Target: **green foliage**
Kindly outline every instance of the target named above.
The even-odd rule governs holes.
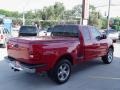
[[[40,23],[42,27],[47,27],[55,25],[59,23],[80,23],[80,21],[82,17],[82,5],[78,5],[74,6],[71,10],[66,10],[63,4],[64,3],[57,2],[53,5],[45,7],[42,9],[26,11],[25,14],[26,24],[30,25],[31,24],[36,21]],[[89,21],[89,25],[93,25],[98,27],[101,28],[106,28],[106,22],[107,20],[102,18],[101,14],[99,13],[101,12],[97,12],[95,7],[92,5],[90,5],[90,12]],[[13,17],[13,19],[14,23],[22,23],[22,13],[8,11],[0,9],[0,14],[4,15],[8,17]],[[116,19],[116,24],[119,25],[120,25],[120,21],[119,23]]]
[[[116,29],[115,30],[117,29],[117,25],[112,25],[112,29]]]
[[[120,31],[120,26],[116,25],[113,25],[112,28],[113,29]]]
[[[64,5],[62,3],[56,2],[54,6],[53,5],[54,9],[54,19],[56,20],[60,20],[61,18],[61,16],[63,16],[65,9]]]
[[[72,12],[74,17],[82,17],[82,5],[77,5],[73,7]]]
[[[90,5],[90,10],[89,21],[89,25],[95,26],[99,26],[99,22],[98,13],[96,10],[96,8],[92,5]]]
[[[1,15],[5,15],[7,17],[19,17],[19,13],[17,12],[9,11],[1,9],[0,8],[0,13]]]
[[[100,12],[96,11],[96,8],[92,5],[90,5],[90,10],[89,21],[89,25],[92,25],[102,29],[106,29],[107,27],[107,18],[103,18]]]
[[[116,17],[118,18],[112,18],[113,22],[111,26],[112,26],[112,30],[113,29],[120,31],[120,17]]]
[[[18,19],[13,19],[12,21],[13,25],[18,24],[22,25],[22,20]]]
[[[56,25],[56,22],[51,22],[45,21],[41,21],[41,26],[44,28],[48,28],[53,26]]]
[[[101,18],[102,24],[102,25],[101,29],[106,29],[107,27],[107,18]]]

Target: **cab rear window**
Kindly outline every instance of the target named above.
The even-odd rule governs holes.
[[[57,25],[59,26],[55,26],[52,31],[52,35],[55,36],[60,36],[73,37],[78,37],[79,33],[78,35],[78,27],[73,25]]]

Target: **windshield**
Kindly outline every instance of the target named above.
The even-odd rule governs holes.
[[[63,25],[58,25],[60,26],[55,26],[52,31],[51,31],[53,36],[59,36],[72,37],[78,37],[78,27],[77,26],[67,25],[61,26]]]

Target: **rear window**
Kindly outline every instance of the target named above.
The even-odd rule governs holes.
[[[54,30],[51,30],[53,36],[60,36],[73,37],[78,37],[78,27],[73,25],[59,25],[57,26],[56,26],[52,29]]]
[[[33,26],[23,26],[20,28],[19,35],[20,36],[36,36],[37,34],[37,28]]]

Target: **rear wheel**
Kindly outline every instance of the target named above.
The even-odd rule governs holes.
[[[71,74],[71,62],[69,60],[65,59],[62,60],[55,66],[56,67],[52,69],[54,70],[49,71],[48,74],[52,80],[53,80],[57,83],[59,84],[63,84],[63,83],[67,82]]]
[[[107,55],[103,56],[102,59],[105,64],[110,64],[113,60],[113,49],[111,47],[108,51]]]

